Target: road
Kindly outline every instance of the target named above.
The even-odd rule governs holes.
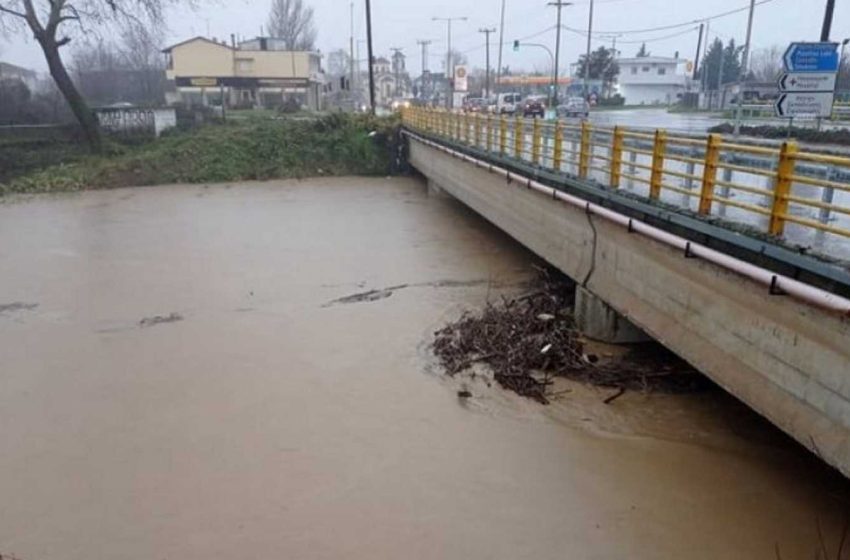
[[[570,559],[627,558],[665,559],[768,558],[812,558],[818,548],[819,525],[831,550],[837,548],[849,484],[721,391],[680,396],[627,393],[609,406],[601,402],[611,392],[568,382],[555,403],[547,408],[479,382],[470,401],[458,401],[458,382],[441,377],[427,348],[436,328],[500,295],[520,293],[537,259],[459,203],[429,194],[415,179],[312,179],[240,185],[158,187],[5,199],[0,208],[0,355],[3,361],[0,400],[0,552],[28,560],[268,558]]]
[[[703,134],[710,128],[729,120],[709,114],[691,113],[672,113],[662,108],[653,108],[651,109],[632,109],[592,111],[590,119],[592,123],[608,127],[617,125],[629,127],[653,129],[662,128],[672,131],[694,134]]]

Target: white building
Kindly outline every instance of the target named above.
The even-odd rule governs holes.
[[[388,106],[396,98],[406,98],[412,96],[412,82],[405,66],[405,57],[401,52],[395,51],[391,61],[383,57],[373,59],[373,69],[375,84],[376,105],[381,106]],[[365,80],[364,88],[368,88],[368,80]]]
[[[8,63],[4,62],[0,62],[0,80],[19,80],[25,84],[30,90],[36,89],[38,82],[38,75],[35,71]]]
[[[684,59],[667,57],[650,56],[634,58],[618,58],[617,62],[620,68],[618,79],[618,93],[625,98],[625,103],[629,105],[649,105],[664,104],[668,105],[676,103],[687,90],[690,82],[689,74],[692,68],[692,63]]]

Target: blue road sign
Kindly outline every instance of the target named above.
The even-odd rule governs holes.
[[[839,65],[838,44],[826,42],[818,43],[804,43],[792,43],[787,49],[783,58],[786,71],[791,72],[837,72]]]

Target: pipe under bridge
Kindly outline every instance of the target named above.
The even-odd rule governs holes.
[[[597,128],[588,124],[473,115],[411,107],[402,114],[411,164],[434,186],[451,194],[575,280],[592,308],[617,314],[655,338],[836,468],[850,477],[850,267],[850,157],[801,150],[795,142],[773,143],[726,139],[718,135],[678,136],[664,132]]]

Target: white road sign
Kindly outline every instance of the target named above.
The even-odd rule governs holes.
[[[454,67],[454,91],[465,92],[468,90],[468,71],[466,65],[459,65]]]
[[[779,92],[829,92],[834,91],[836,82],[836,72],[830,72],[814,73],[807,72],[803,73],[783,73],[778,82]]]
[[[775,104],[775,112],[778,117],[831,117],[832,109],[834,98],[834,93],[829,92],[805,93],[800,92],[796,93],[781,93]]]

